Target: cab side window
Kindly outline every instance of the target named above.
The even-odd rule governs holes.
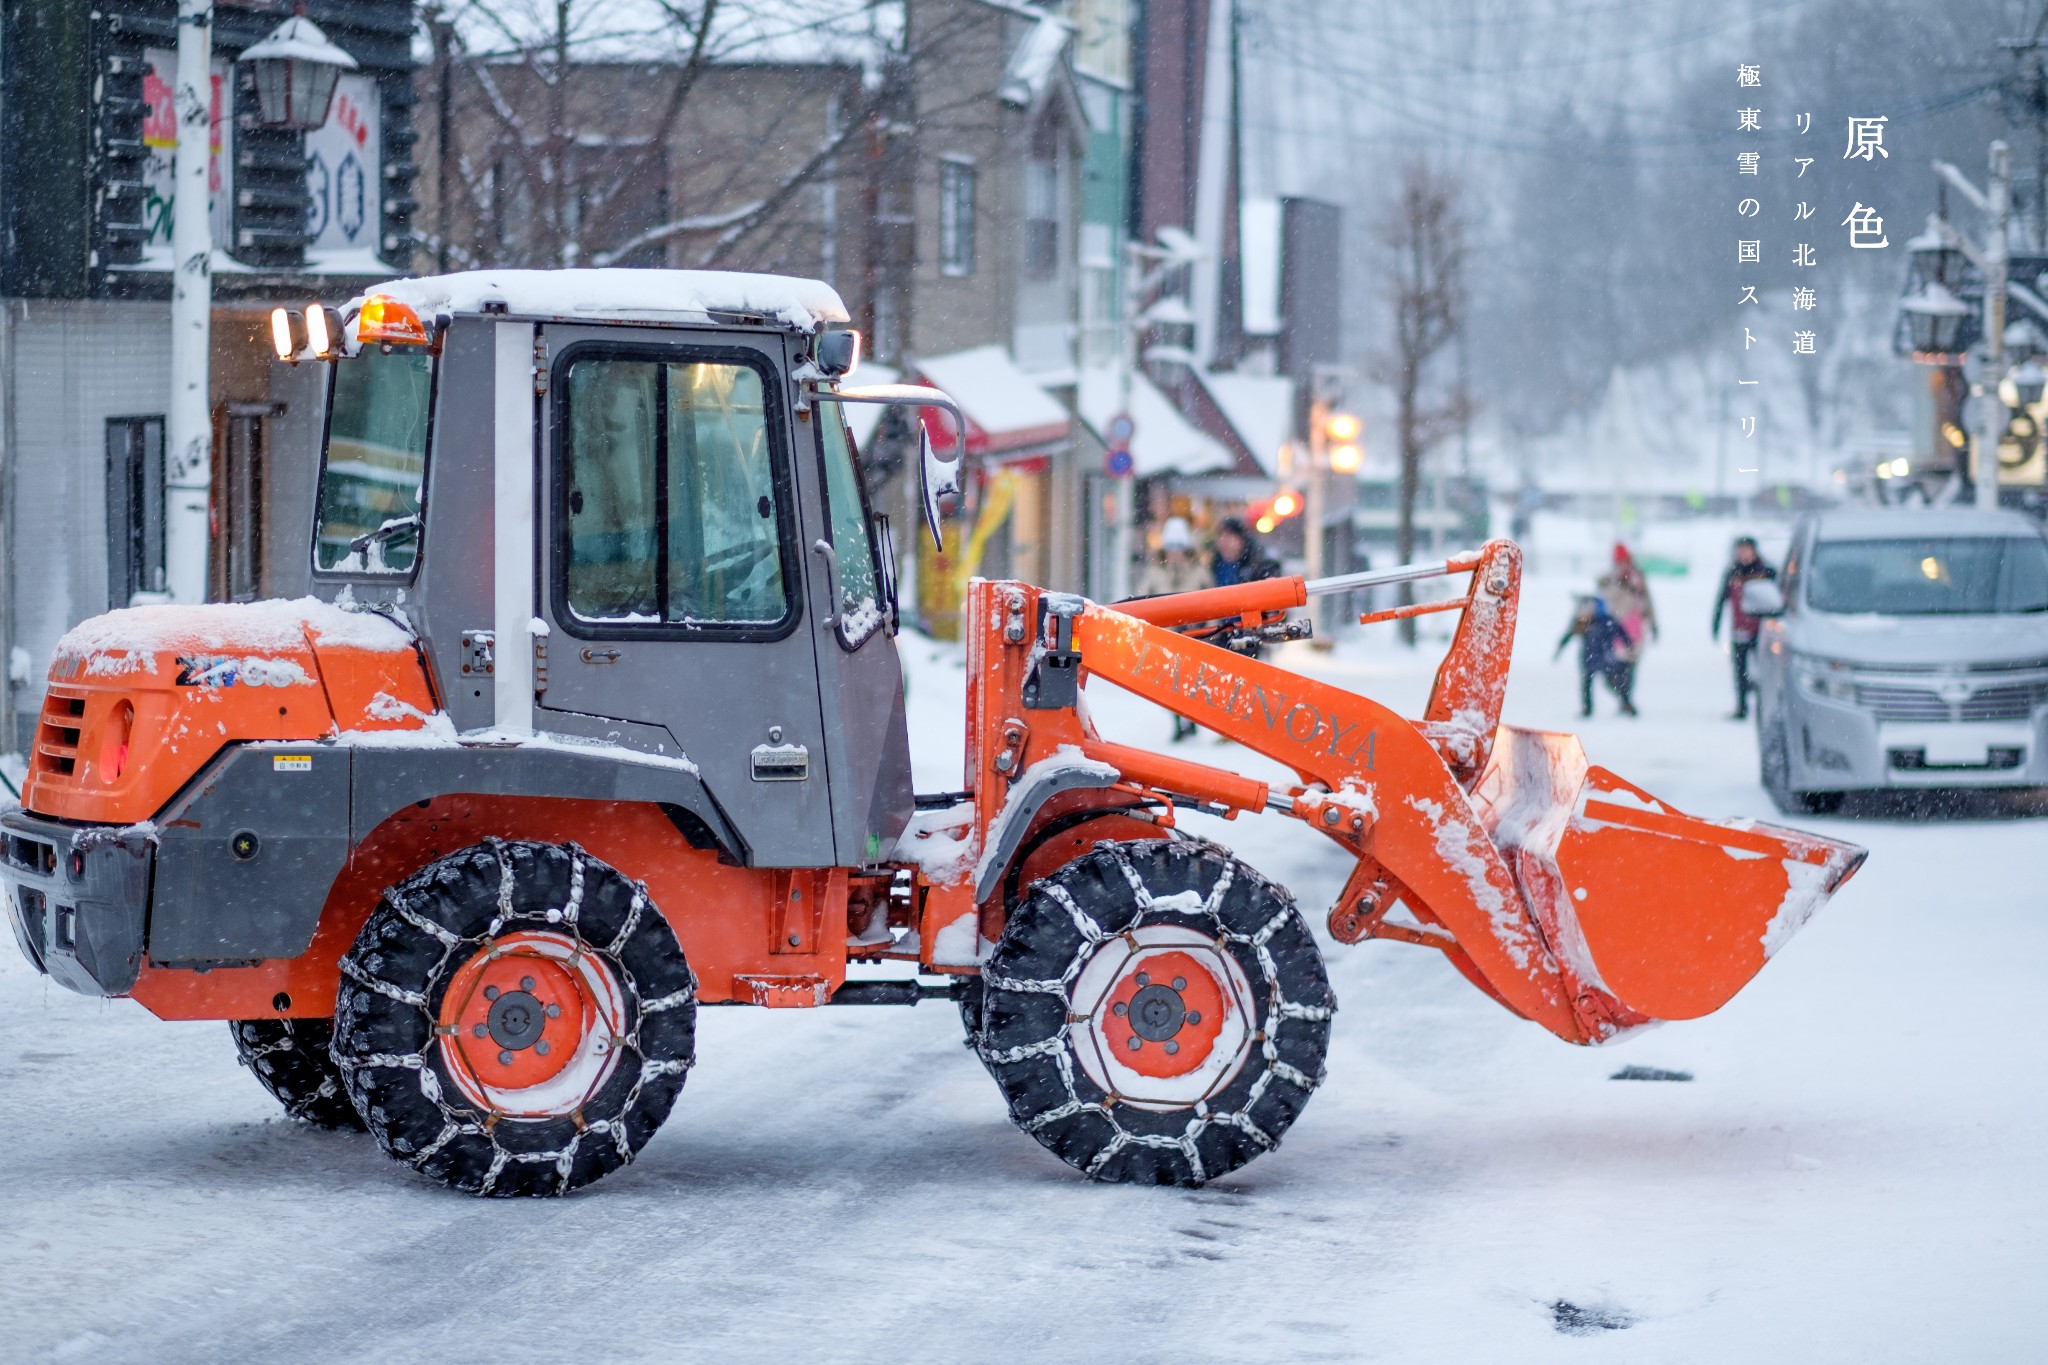
[[[563,387],[561,507],[565,606],[574,620],[625,626],[770,627],[789,619],[790,603],[783,572],[783,518],[766,420],[762,375],[746,364],[597,355],[572,358]]]
[[[837,404],[816,404],[832,541],[836,557],[836,580],[832,586],[834,610],[839,620],[842,640],[849,646],[857,646],[885,622],[885,613],[875,556],[859,475],[854,462],[851,438]]]

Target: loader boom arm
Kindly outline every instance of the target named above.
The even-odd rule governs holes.
[[[1198,804],[1230,814],[1274,810],[1306,822],[1357,860],[1330,921],[1340,940],[1382,937],[1434,947],[1501,1004],[1573,1043],[1600,1043],[1656,1018],[1692,1017],[1722,1004],[1861,861],[1862,849],[1790,830],[1690,818],[1586,761],[1574,738],[1500,726],[1520,585],[1520,550],[1501,540],[1467,556],[1371,577],[1388,581],[1471,572],[1468,594],[1434,606],[1463,612],[1421,720],[1407,720],[1376,701],[1175,630],[1219,622],[1259,627],[1317,594],[1359,586],[1350,580],[1279,579],[1105,606],[1012,583],[976,583],[972,592],[968,776],[985,832],[1001,811],[1009,789],[1032,763],[1062,752],[1113,771],[1126,788],[1176,804]],[[1177,757],[1116,743],[1098,734],[1075,677],[1112,683],[1288,766],[1300,780],[1283,788]],[[1415,920],[1387,919],[1398,901]]]

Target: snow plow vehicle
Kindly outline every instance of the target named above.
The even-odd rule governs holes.
[[[889,524],[869,511],[845,404],[892,402],[966,423],[943,392],[918,386],[851,387],[859,339],[827,285],[763,275],[611,270],[473,273],[393,282],[344,307],[274,315],[279,358],[327,367],[308,597],[251,604],[133,607],[86,621],[56,649],[21,807],[2,816],[10,919],[28,959],[71,991],[133,999],[161,1018],[230,1020],[243,1061],[295,1117],[369,1130],[388,1153],[428,1177],[479,1195],[563,1194],[631,1161],[670,1112],[693,1061],[700,1006],[799,1008],[951,999],[1018,1127],[1091,1178],[1194,1186],[1277,1144],[1321,1081],[1335,1003],[1317,939],[1289,895],[1225,849],[1176,828],[1185,811],[1298,819],[1341,846],[1353,868],[1327,923],[1339,943],[1388,938],[1434,950],[1510,1011],[1580,1045],[1719,1008],[1854,871],[1863,850],[1783,827],[1693,818],[1588,761],[1575,738],[1499,724],[1520,584],[1520,551],[1504,540],[1439,563],[1317,581],[1293,577],[1107,605],[1021,582],[975,580],[966,597],[966,776],[959,792],[913,792]],[[1438,575],[1470,575],[1464,594],[1436,604],[1462,613],[1421,719],[1258,659],[1246,645],[1300,634],[1287,615],[1315,595]],[[1090,719],[1090,690],[1124,688],[1282,763],[1298,781],[1270,783],[1115,741]],[[930,527],[958,467],[921,435],[919,458]]]

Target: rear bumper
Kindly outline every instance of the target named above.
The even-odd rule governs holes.
[[[9,919],[22,952],[40,970],[71,991],[90,996],[119,996],[135,984],[143,956],[154,852],[146,827],[80,825],[48,820],[17,809],[0,816],[0,884],[4,884]]]

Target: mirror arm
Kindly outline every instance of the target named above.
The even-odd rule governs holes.
[[[851,403],[944,408],[954,416],[954,464],[964,460],[966,452],[965,437],[966,419],[957,402],[941,391],[921,386],[899,385],[883,385],[870,388],[832,391],[811,386],[811,399],[823,403]]]

